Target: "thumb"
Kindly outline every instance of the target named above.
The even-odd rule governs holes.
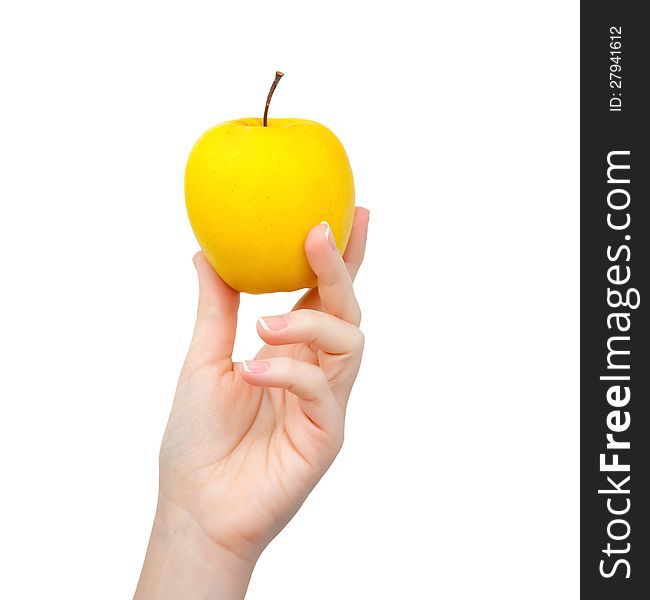
[[[186,365],[191,369],[199,368],[208,364],[212,364],[221,371],[225,372],[232,369],[232,355],[236,333],[237,315],[240,299],[240,293],[228,286],[214,270],[202,252],[198,252],[193,258],[199,281],[199,297],[196,322],[186,361]]]

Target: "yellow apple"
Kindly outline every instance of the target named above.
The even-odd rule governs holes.
[[[185,173],[185,199],[191,226],[205,256],[215,270],[228,285],[237,290],[254,294],[295,290],[316,285],[316,278],[307,261],[303,243],[310,229],[322,221],[329,222],[340,253],[344,251],[350,235],[354,213],[354,181],[347,154],[339,139],[326,127],[314,121],[294,118],[267,119],[246,118],[224,122],[206,131],[191,149]]]

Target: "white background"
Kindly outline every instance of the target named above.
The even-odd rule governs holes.
[[[197,284],[191,258],[198,247],[186,218],[182,177],[190,147],[204,130],[224,120],[260,115],[275,69],[286,72],[271,105],[271,116],[312,118],[332,128],[347,149],[356,180],[357,203],[371,210],[367,256],[356,283],[367,341],[364,362],[351,398],[344,450],[296,517],[261,556],[247,599],[570,599],[578,596],[578,2],[342,2],[313,3],[276,0],[268,2],[4,2],[0,11],[0,220],[1,297],[0,536],[2,598],[116,599],[132,597],[146,547],[157,495],[157,453],[196,313]],[[299,294],[243,295],[235,360],[252,357],[258,344],[255,318],[288,310]]]

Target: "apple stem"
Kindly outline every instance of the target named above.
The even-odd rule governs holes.
[[[285,74],[279,71],[276,71],[275,78],[272,84],[267,98],[266,103],[263,120],[263,126],[267,128],[267,118],[270,102],[273,94],[277,86],[280,78]]]

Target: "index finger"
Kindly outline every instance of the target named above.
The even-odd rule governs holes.
[[[343,260],[347,268],[353,283],[364,258],[368,228],[369,210],[362,207],[356,207],[351,233],[343,256]],[[295,304],[292,310],[304,308],[318,309],[320,306],[320,300],[317,286],[307,291]]]
[[[361,319],[361,313],[352,286],[352,278],[344,261],[336,245],[330,225],[325,221],[311,229],[305,241],[305,250],[308,261],[317,278],[318,293],[320,297],[322,310],[333,315],[358,326]]]

